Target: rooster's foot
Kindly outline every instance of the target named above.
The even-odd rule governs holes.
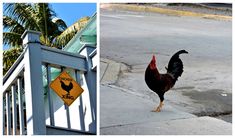
[[[151,111],[154,112],[160,112],[161,111],[161,107],[159,106],[155,109]]]
[[[164,105],[163,102],[160,102],[160,105],[155,109],[151,111],[153,112],[161,112],[162,106]]]

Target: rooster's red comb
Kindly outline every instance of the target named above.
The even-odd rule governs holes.
[[[152,61],[155,62],[156,60],[156,58],[154,54],[152,57]]]

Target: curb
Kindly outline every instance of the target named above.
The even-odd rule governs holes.
[[[119,74],[123,71],[127,70],[126,64],[125,66],[124,64],[108,59],[104,58],[100,58],[101,68],[101,75],[100,73],[101,79],[100,77],[101,84],[112,84],[116,83],[119,77]]]
[[[217,15],[211,14],[206,14],[193,12],[187,11],[178,10],[168,9],[156,7],[145,6],[139,5],[135,5],[117,4],[104,4],[100,7],[102,8],[106,8],[117,9],[127,10],[143,12],[152,12],[164,14],[168,15],[179,16],[183,16],[198,17],[210,19],[221,20],[226,20],[231,21],[232,19],[232,17],[230,16]]]

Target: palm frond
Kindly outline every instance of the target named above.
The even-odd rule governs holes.
[[[25,28],[33,30],[39,30],[38,26],[35,20],[35,13],[33,8],[31,4],[21,3],[8,3],[4,4],[4,15],[8,16],[15,20]]]
[[[42,35],[40,35],[40,40],[41,44],[49,47],[53,47],[52,46],[50,39]]]
[[[82,18],[79,20],[74,24],[67,28],[65,31],[55,38],[53,45],[53,46],[57,47],[61,47],[66,45],[75,35],[78,32],[83,28],[84,28],[87,22],[89,21],[90,17],[85,17],[83,18]]]
[[[10,45],[12,47],[21,47],[22,45],[22,43],[21,34],[12,32],[3,32],[3,44],[6,45]]]
[[[4,27],[8,31],[3,33],[3,41],[4,45],[10,45],[12,49],[13,48],[22,46],[22,41],[21,36],[25,29],[26,30],[31,30],[40,31],[42,35],[40,36],[40,40],[44,45],[51,46],[54,41],[56,36],[60,35],[67,27],[66,23],[61,19],[57,18],[56,20],[56,15],[48,3],[4,3],[3,5],[4,11],[3,15],[4,15],[3,21]],[[5,61],[10,63],[4,64],[4,66],[8,66],[7,68],[4,68],[4,72],[8,70],[8,68],[12,61],[10,58],[4,58]],[[4,56],[6,56],[10,55],[9,50],[8,52],[4,52]],[[76,32],[71,31],[72,36],[74,36]],[[11,50],[12,53],[14,53],[14,50]],[[71,39],[66,39],[66,41],[68,40],[69,41]],[[15,60],[15,57],[11,59]]]
[[[37,3],[39,4],[35,4],[35,9],[37,20],[36,19],[38,26],[39,24],[39,27],[40,31],[45,38],[49,38],[47,37],[50,36],[54,35],[54,30],[58,30],[56,26],[53,24],[52,19],[54,18],[55,14],[50,7],[49,4],[45,3]]]
[[[15,48],[10,48],[10,49],[3,52],[3,73],[5,74],[14,63],[17,58],[19,57],[23,50],[23,48],[21,47],[13,47]]]
[[[56,24],[57,25],[59,30],[63,32],[65,29],[66,31],[67,26],[65,22],[61,19],[56,17],[55,16],[52,20],[52,22]]]
[[[15,20],[8,16],[3,16],[3,26],[5,30],[6,28],[9,32],[13,32],[21,34],[25,31],[24,27]]]

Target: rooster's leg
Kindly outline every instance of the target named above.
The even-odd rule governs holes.
[[[155,110],[154,108],[153,112],[160,112],[162,108],[163,104],[164,106],[163,101],[162,102],[161,100],[159,105]]]

